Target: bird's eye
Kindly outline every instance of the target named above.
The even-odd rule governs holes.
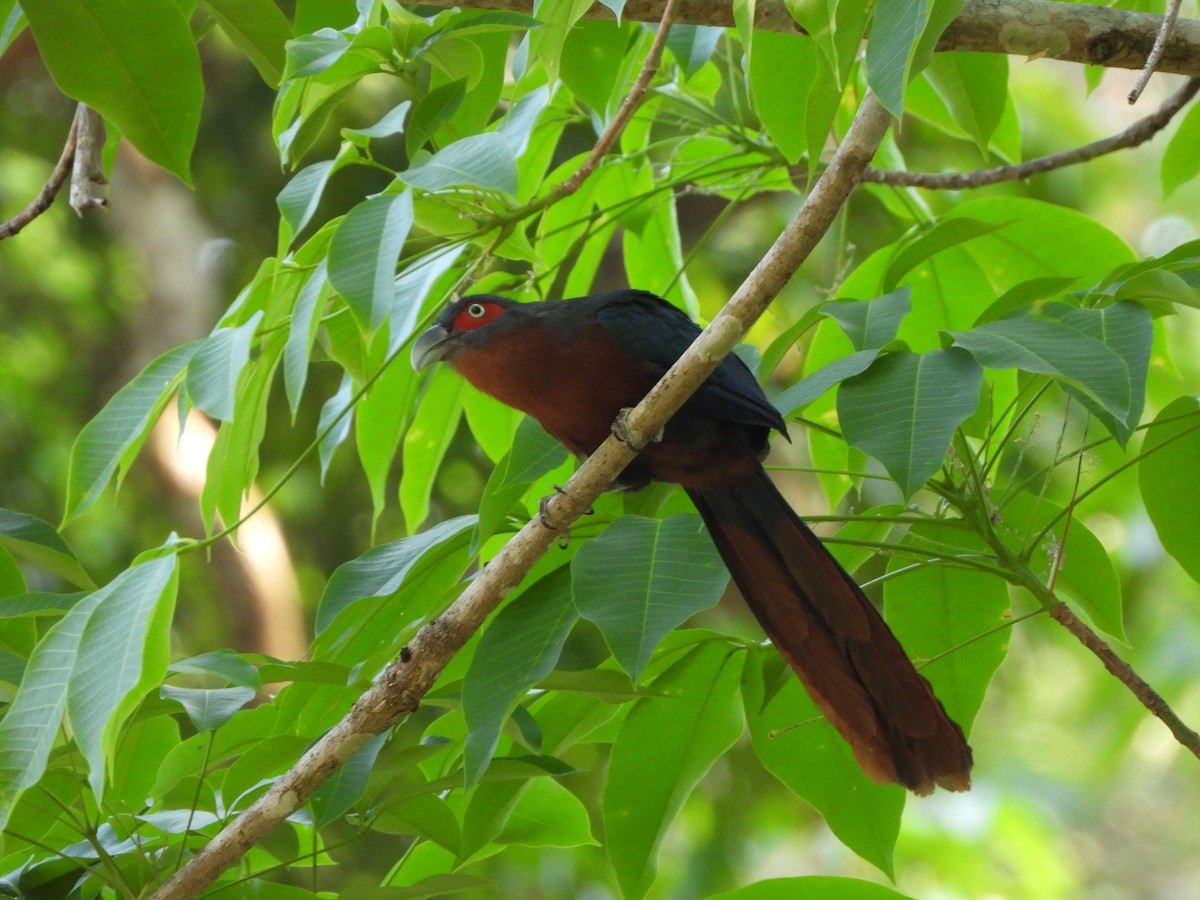
[[[483,304],[477,303],[473,303],[468,306],[467,311],[468,315],[476,319],[481,318],[485,315],[486,310]]]

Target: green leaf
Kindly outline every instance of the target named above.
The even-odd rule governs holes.
[[[163,684],[160,690],[160,697],[179,702],[183,707],[195,728],[201,732],[212,731],[224,724],[235,713],[255,697],[255,690],[247,687],[239,687],[216,689],[196,689],[179,687]]]
[[[1116,352],[1097,340],[1068,325],[1052,321],[1021,318],[999,320],[962,332],[948,332],[957,346],[966,350],[983,366],[995,369],[1013,368],[1063,379],[1081,388],[1119,420],[1125,420],[1130,410],[1130,375],[1126,363]]]
[[[598,843],[592,835],[587,808],[571,793],[552,778],[533,779],[519,798],[498,835],[494,839],[497,843],[516,844],[532,847],[579,847]]]
[[[1195,552],[1200,543],[1200,507],[1188,499],[1200,496],[1200,468],[1195,464],[1200,457],[1200,405],[1194,397],[1180,397],[1164,408],[1147,430],[1142,447],[1142,458],[1138,465],[1138,483],[1146,511],[1157,532],[1163,547],[1196,582],[1200,583],[1200,555]]]
[[[377,755],[390,735],[387,730],[370,738],[327,779],[316,788],[309,801],[313,811],[313,823],[315,828],[321,828],[333,822],[353,806],[363,794]]]
[[[333,173],[337,170],[338,160],[325,160],[308,166],[298,171],[276,197],[276,203],[282,218],[287,224],[293,236],[299,234],[311,219],[319,204],[325,187]]]
[[[632,26],[622,27],[614,21],[593,20],[579,22],[567,34],[561,65],[561,78],[575,96],[597,114],[601,122],[607,121],[609,108],[613,103],[613,94],[618,82],[627,47],[634,32]]]
[[[392,305],[397,261],[413,223],[413,203],[411,191],[406,190],[398,195],[382,195],[370,198],[354,207],[337,227],[330,244],[328,274],[330,283],[345,299],[363,328],[373,328],[381,323]]]
[[[0,618],[34,617],[43,616],[59,616],[69,611],[88,595],[84,592],[76,592],[63,594],[40,591],[13,593],[0,597]]]
[[[907,286],[892,290],[889,294],[866,301],[830,301],[823,305],[822,312],[837,321],[857,351],[878,350],[895,339],[901,323],[911,308],[911,289]]]
[[[774,683],[773,669],[765,664],[777,656],[772,648],[763,648],[752,653],[743,676],[743,697],[753,748],[767,770],[820,813],[838,840],[859,856],[891,877],[893,869],[892,857],[906,796],[904,790],[894,785],[878,785],[870,781],[854,759],[851,748],[822,716],[798,679],[789,677],[781,689],[767,700],[767,676]]]
[[[43,60],[62,92],[96,109],[147,157],[190,184],[190,159],[199,124],[203,93],[200,65],[192,33],[178,4],[159,0],[27,0],[22,4]]]
[[[1001,527],[997,530],[1012,549],[1028,561],[1029,566],[1041,579],[1048,579],[1057,565],[1055,590],[1073,600],[1096,627],[1121,641],[1125,641],[1121,585],[1108,552],[1079,516],[1068,518],[1063,508],[1043,497],[1019,494],[1007,500],[999,514]],[[1032,539],[1050,525],[1052,520],[1054,524],[1037,543],[1030,546]]]
[[[1044,276],[1021,282],[1004,293],[985,309],[976,319],[972,326],[977,326],[1008,317],[1038,301],[1060,294],[1079,279],[1071,276]]]
[[[402,478],[400,488],[400,504],[409,530],[416,530],[428,515],[430,493],[442,460],[454,436],[455,426],[461,413],[465,388],[465,382],[448,367],[438,367],[428,379],[425,393],[417,409],[413,422],[404,438],[402,454]]]
[[[22,8],[15,0],[0,0],[0,55],[7,51],[14,41],[26,30],[26,20]]]
[[[906,498],[915,493],[942,464],[955,428],[978,408],[982,370],[968,353],[953,348],[924,354],[894,353],[882,356],[865,372],[841,383],[837,401],[838,415],[847,443],[881,461]]]
[[[509,450],[492,471],[479,503],[479,526],[473,542],[477,545],[492,535],[529,486],[562,464],[569,457],[565,447],[549,435],[530,417],[524,417],[518,425]]]
[[[0,508],[0,545],[17,556],[28,560],[71,583],[84,588],[94,588],[95,586],[57,530],[47,522],[30,515],[6,509]]]
[[[903,100],[915,46],[926,24],[928,11],[925,0],[879,0],[876,5],[866,56],[868,83],[886,109],[898,118],[903,114]]]
[[[568,33],[592,4],[590,0],[539,0],[534,5],[534,16],[543,24],[526,35],[529,61],[540,60],[552,84],[558,77],[560,60]]]
[[[239,381],[235,419],[222,424],[208,459],[205,482],[201,492],[201,511],[207,526],[211,528],[218,515],[226,525],[231,526],[239,520],[243,502],[258,472],[259,458],[258,450],[265,433],[267,407],[275,369],[287,338],[282,331],[273,331],[263,336],[258,357]]]
[[[441,126],[452,117],[461,105],[465,96],[467,79],[463,78],[433,88],[418,101],[409,121],[406,133],[406,146],[408,159],[413,159]]]
[[[322,406],[318,419],[317,432],[322,435],[319,446],[320,476],[323,485],[334,452],[343,443],[350,433],[353,416],[353,380],[349,374],[344,372],[338,389]]]
[[[807,150],[806,121],[803,102],[812,87],[818,67],[817,50],[813,42],[805,36],[754,30],[753,35],[753,52],[750,59],[749,83],[754,106],[767,133],[789,164],[795,165]]]
[[[673,24],[667,37],[667,48],[675,58],[683,72],[685,80],[689,79],[712,57],[723,30],[717,27],[677,24]]]
[[[1200,143],[1200,107],[1192,105],[1180,122],[1179,126],[1166,148],[1161,162],[1161,176],[1164,198],[1169,197],[1178,187],[1200,175],[1200,156],[1194,150]]]
[[[72,449],[68,477],[65,524],[90,507],[107,485],[118,465],[124,467],[143,442],[168,401],[199,342],[192,342],[168,351],[152,362],[128,384],[122,388],[80,432]]]
[[[803,379],[774,398],[773,403],[786,420],[790,418],[807,405],[820,397],[833,386],[842,382],[867,370],[879,355],[879,349],[859,351],[837,360],[807,375]]]
[[[913,569],[909,560],[891,560],[889,571],[898,575],[884,582],[885,607],[889,626],[911,657],[936,661],[920,670],[929,681],[950,717],[968,734],[993,675],[1007,654],[1010,632],[1008,628],[1010,603],[1007,582],[999,576],[945,562],[932,562]],[[989,550],[980,538],[962,529],[933,523],[918,523],[909,527],[902,542],[921,554],[931,552],[975,558],[988,555]]]
[[[235,685],[261,690],[262,684],[255,666],[241,655],[231,650],[216,650],[173,662],[168,668],[168,672],[173,673],[198,674],[216,677]]]
[[[216,328],[209,337],[201,341],[189,360],[186,379],[188,395],[195,406],[220,421],[231,421],[234,415],[237,385],[242,371],[249,361],[252,342],[263,314],[260,309],[244,324],[235,328]]]
[[[625,898],[641,898],[647,893],[655,877],[659,850],[669,827],[697,783],[740,736],[743,728],[739,684],[745,656],[722,642],[708,641],[695,647],[653,682],[656,688],[669,696],[640,699],[630,710],[613,745],[603,803],[607,851]]]
[[[201,0],[202,4],[216,19],[225,33],[256,67],[264,81],[273,88],[279,85],[285,60],[285,45],[292,37],[291,26],[273,0]]]
[[[986,158],[990,140],[1001,122],[1008,99],[1008,58],[1000,54],[955,52],[935,54],[925,71],[930,83],[963,131],[975,141],[982,155]]]
[[[1124,419],[1118,419],[1107,409],[1099,405],[1089,396],[1069,385],[1064,386],[1091,410],[1123,447],[1139,423],[1144,406],[1147,377],[1153,341],[1153,324],[1150,312],[1141,304],[1128,301],[1123,301],[1098,309],[1074,309],[1062,318],[1063,323],[1101,342],[1115,352],[1123,361],[1129,374],[1130,394],[1128,411]]]
[[[632,678],[638,678],[661,638],[695,613],[713,606],[724,592],[729,576],[699,517],[692,515],[677,515],[664,520],[628,515],[612,523],[603,533],[580,548],[571,564],[575,603],[581,615],[598,626],[615,658]]]
[[[929,258],[947,249],[983,236],[1004,228],[1007,223],[984,222],[966,217],[956,217],[942,220],[902,250],[889,265],[883,279],[883,290],[893,291],[903,277]]]
[[[509,143],[499,134],[489,132],[463,138],[448,145],[421,164],[408,169],[399,176],[405,183],[432,192],[455,186],[470,186],[499,191],[512,196],[516,195],[518,178],[516,161]]]
[[[315,625],[317,633],[323,631],[343,609],[360,598],[389,596],[400,590],[410,575],[414,573],[425,554],[444,542],[472,527],[475,522],[474,516],[463,516],[445,521],[420,534],[387,543],[368,551],[358,558],[338,567],[330,578],[318,606]]]
[[[96,798],[102,797],[108,766],[114,756],[121,727],[147,693],[163,679],[169,659],[169,631],[176,593],[176,556],[172,553],[130,568],[92,596],[99,597],[79,639],[77,659],[71,673],[66,699],[67,713],[76,742],[89,764],[89,783]]]
[[[293,311],[284,351],[284,371],[285,389],[294,423],[307,379],[308,365],[324,304],[320,302],[327,283],[327,258],[322,258],[299,292]]]
[[[413,103],[409,100],[404,100],[393,108],[377,121],[375,125],[361,129],[343,129],[342,134],[347,137],[354,136],[360,136],[367,139],[388,137],[403,133],[408,112]]]
[[[885,886],[850,878],[829,876],[803,876],[799,877],[768,879],[741,888],[711,896],[709,900],[913,900],[907,895],[901,894]]]
[[[74,606],[64,618],[51,627],[35,649],[26,668],[26,675],[0,724],[0,829],[6,825],[21,794],[40,780],[52,747],[61,727],[69,680],[76,661],[82,633],[95,608],[123,577],[119,576],[108,587],[92,594]]]
[[[494,754],[500,731],[514,703],[553,669],[567,636],[579,616],[573,604],[569,569],[562,567],[539,581],[502,609],[482,636],[463,681],[462,694],[463,712],[468,729],[464,750],[464,766],[468,791],[479,779]]]

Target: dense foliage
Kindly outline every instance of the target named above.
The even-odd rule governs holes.
[[[594,173],[570,193],[557,188],[581,167],[644,67],[656,27],[623,19],[620,0],[586,20],[587,0],[547,0],[528,12],[406,6],[386,0],[299,0],[290,21],[269,0],[0,2],[0,51],[36,50],[63,93],[93,106],[148,159],[205,190],[223,180],[252,195],[269,176],[245,150],[217,177],[197,153],[207,70],[250,64],[276,92],[268,126],[286,178],[269,247],[205,335],[164,348],[102,398],[74,404],[56,378],[83,390],[119,343],[95,335],[139,314],[129,260],[57,210],[0,247],[5,361],[0,368],[0,580],[0,889],[19,896],[138,897],[163,880],[295,763],[577,465],[532,422],[474,391],[445,366],[417,376],[407,364],[410,339],[465,287],[532,301],[627,285],[658,292],[699,320],[711,318],[804,198],[870,88],[899,119],[875,166],[970,170],[1080,143],[1092,134],[1062,110],[1085,102],[1087,84],[1048,66],[1012,77],[1004,55],[931,52],[958,4],[848,3],[790,7],[810,36],[753,29],[754,3],[735,3],[732,29],[675,23],[646,99]],[[1200,429],[1195,346],[1200,254],[1193,230],[1200,119],[1194,107],[1155,158],[1145,147],[1026,183],[996,182],[971,193],[895,186],[883,175],[861,186],[818,251],[740,348],[792,428],[770,463],[802,513],[827,509],[831,550],[882,602],[887,619],[957,721],[976,737],[975,792],[909,804],[901,788],[873,785],[742,610],[720,602],[729,579],[686,496],[669,486],[602,497],[447,668],[419,711],[365,746],[214,888],[214,896],[633,896],[896,897],[881,876],[914,895],[1081,896],[1108,881],[1135,892],[1194,877],[1195,763],[1097,658],[1047,614],[1064,602],[1187,717],[1200,717],[1189,677],[1200,657],[1196,602]],[[202,606],[224,591],[216,555],[270,509],[285,519],[313,633],[302,659],[231,649]],[[142,472],[158,420],[214,431],[195,522],[163,498],[177,489]],[[5,195],[24,196],[41,175],[28,167],[3,179]],[[42,298],[46,309],[17,309],[19,291]],[[1126,863],[1150,845],[1161,866]],[[24,133],[3,132],[10,159]],[[1147,815],[1142,791],[1164,802]]]

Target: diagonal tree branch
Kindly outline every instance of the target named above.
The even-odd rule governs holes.
[[[315,789],[371,738],[414,710],[447,663],[559,536],[536,516],[512,540],[443,614],[423,627],[401,654],[333,729],[318,741],[293,768],[194,857],[154,894],[152,900],[179,900],[196,896],[277,824],[301,806]],[[786,283],[823,236],[854,187],[886,132],[889,115],[869,93],[842,143],[799,212],[720,313],[683,356],[626,419],[632,434],[655,434],[711,372]],[[547,518],[565,528],[580,516],[635,456],[633,449],[611,436],[548,503]]]
[[[1086,4],[1057,2],[1050,0],[965,0],[961,11],[943,33],[936,48],[940,51],[968,51],[1053,59],[1114,68],[1143,69],[1163,27],[1164,16]],[[1160,72],[1200,76],[1200,20],[1178,19],[1171,30],[1155,70]],[[733,27],[733,5],[727,0],[680,0],[675,20],[680,24]],[[789,33],[803,33],[787,9],[786,0],[758,0],[754,7],[756,29]],[[439,7],[459,6],[531,12],[533,0],[427,0],[427,5]],[[652,22],[660,19],[666,0],[627,0],[622,11],[623,19]],[[594,4],[584,17],[612,19],[612,13],[600,4]]]
[[[1142,144],[1153,138],[1200,92],[1200,77],[1188,81],[1155,112],[1139,120],[1119,133],[1073,149],[1029,160],[1019,164],[961,173],[947,173],[913,172],[897,170],[867,169],[862,178],[862,182],[937,190],[971,189],[1002,182],[1022,180],[1057,169],[1091,160],[1103,155]],[[806,174],[802,170],[797,172],[797,180],[802,180]]]

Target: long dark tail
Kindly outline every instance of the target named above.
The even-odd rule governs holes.
[[[731,484],[688,491],[752,612],[827,718],[850,744],[859,764],[875,782],[897,782],[919,794],[929,794],[936,785],[951,790],[969,789],[972,754],[959,727],[949,718],[926,680],[919,674],[873,605],[783,498],[760,465],[750,477]]]

